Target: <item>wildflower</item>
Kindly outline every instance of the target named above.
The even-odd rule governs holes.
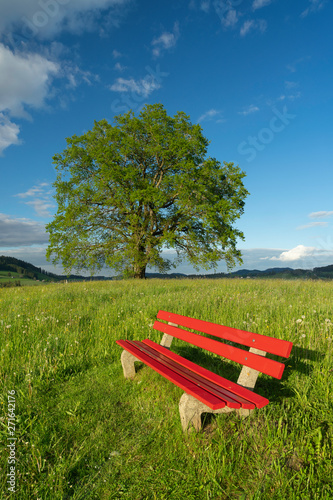
[[[7,325],[6,327],[7,329],[11,328],[11,325]]]
[[[302,333],[301,338],[305,338],[306,336],[307,335],[303,334]]]
[[[299,324],[302,323],[302,319],[297,319],[296,322],[297,323]]]

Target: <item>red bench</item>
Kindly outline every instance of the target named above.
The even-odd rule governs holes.
[[[155,321],[153,327],[164,334],[160,345],[148,339],[142,341],[118,340],[117,343],[124,349],[121,358],[125,378],[134,378],[135,374],[134,361],[141,361],[178,386],[185,391],[180,400],[179,407],[183,431],[187,431],[190,425],[194,426],[197,431],[201,428],[201,413],[227,413],[235,410],[240,416],[247,416],[256,408],[262,408],[269,403],[268,399],[253,392],[259,372],[281,379],[285,367],[283,363],[265,357],[267,352],[285,358],[289,357],[292,347],[291,342],[228,327],[213,323],[159,310],[157,319],[168,322]],[[174,337],[243,365],[237,383],[232,382],[174,353],[169,350]],[[246,350],[207,337],[199,334],[190,332],[178,327],[184,327],[250,348]]]

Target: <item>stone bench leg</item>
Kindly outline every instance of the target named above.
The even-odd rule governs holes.
[[[201,415],[204,410],[202,403],[192,396],[186,393],[184,393],[181,397],[179,404],[179,409],[182,428],[183,432],[187,432],[192,424],[197,432],[201,429]]]
[[[135,370],[134,362],[137,361],[141,361],[138,359],[133,355],[124,349],[121,355],[121,362],[123,369],[124,377],[127,379],[132,379],[134,378],[136,373]]]
[[[235,410],[234,409],[227,407],[222,408],[217,410],[213,410],[209,407],[192,396],[186,393],[184,393],[181,397],[179,404],[179,408],[182,428],[184,432],[188,432],[192,425],[196,431],[200,431],[202,427],[201,417],[202,413],[215,413],[213,414],[228,413]]]

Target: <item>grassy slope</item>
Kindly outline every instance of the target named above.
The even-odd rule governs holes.
[[[16,281],[20,281],[22,287],[23,286],[28,285],[32,285],[36,284],[36,280],[33,279],[21,274],[13,271],[11,272],[11,276],[8,276],[8,271],[0,271],[0,283],[3,283]],[[40,273],[37,273],[38,277],[38,280],[51,281],[51,278],[48,277]]]
[[[143,282],[126,281],[68,284],[0,290],[0,385],[1,416],[0,437],[5,449],[7,440],[7,390],[16,390],[17,438],[16,447],[17,499],[159,499],[328,499],[333,497],[332,478],[333,407],[332,354],[333,319],[332,314],[333,284],[320,282],[252,280],[182,281],[151,280]],[[120,361],[121,350],[114,342],[120,338],[142,339],[148,337],[159,342],[160,334],[152,330],[151,325],[159,308],[293,341],[295,345],[281,382],[261,375],[256,390],[270,399],[270,404],[242,421],[234,414],[208,418],[203,432],[185,437],[181,432],[178,404],[182,391],[147,367],[140,368],[134,381],[124,381]],[[234,380],[239,370],[210,354],[202,355],[175,340],[174,350]],[[7,498],[8,449],[0,457],[0,483],[1,499]]]

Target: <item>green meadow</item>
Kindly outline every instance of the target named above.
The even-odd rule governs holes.
[[[47,284],[36,287],[20,287],[0,290],[0,445],[0,499],[66,500],[151,499],[161,500],[234,499],[333,499],[333,382],[332,340],[333,336],[333,282],[235,279],[231,280],[164,280],[91,282],[67,284]],[[117,339],[151,339],[159,342],[162,335],[151,328],[159,309],[178,313],[292,341],[294,345],[281,381],[263,375],[259,376],[255,391],[270,399],[270,404],[242,420],[234,413],[227,415],[205,416],[203,431],[183,436],[180,423],[178,404],[182,391],[146,366],[140,364],[134,381],[124,380],[120,361],[121,349],[116,343]],[[174,339],[173,350],[232,380],[237,380],[240,367]],[[15,455],[15,493],[9,492],[10,453],[9,442],[9,392],[15,400],[15,443],[11,456]]]

